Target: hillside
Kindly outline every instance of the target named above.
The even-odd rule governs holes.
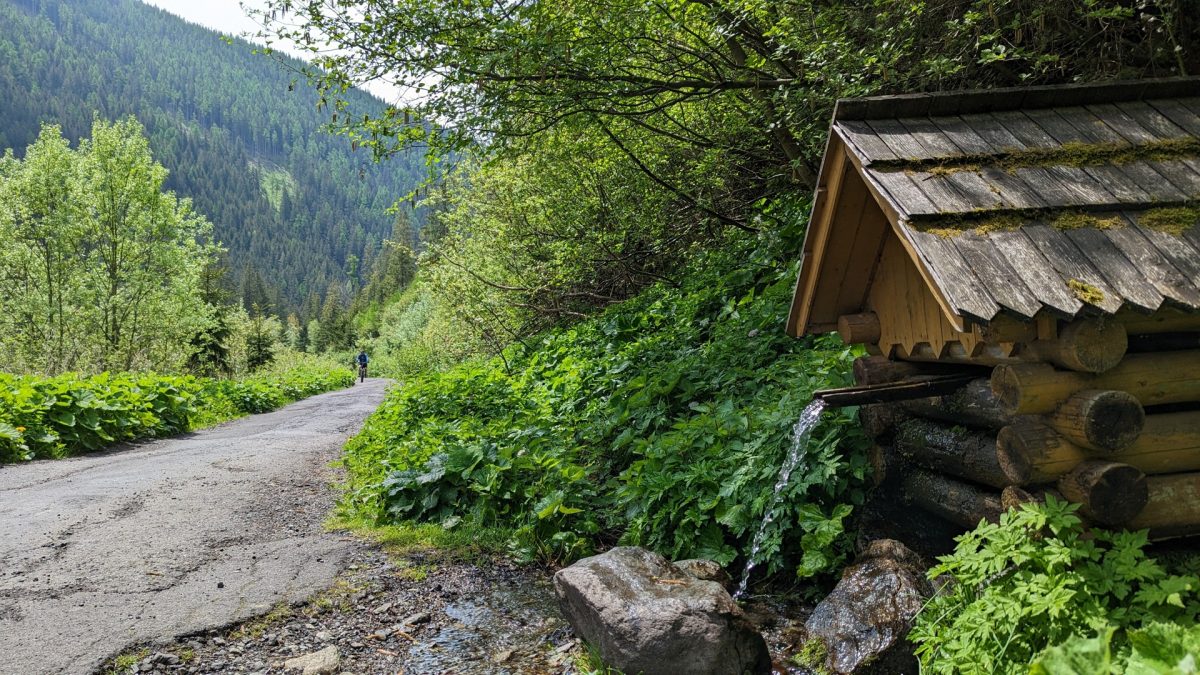
[[[394,223],[385,210],[422,178],[424,169],[418,161],[373,164],[368,152],[353,152],[347,139],[320,133],[329,113],[317,109],[317,95],[301,82],[293,83],[299,63],[253,55],[253,46],[238,39],[229,45],[216,33],[134,0],[0,0],[0,105],[0,152],[11,146],[19,154],[36,136],[41,122],[59,123],[70,140],[86,136],[95,114],[108,119],[134,114],[147,128],[154,156],[171,172],[166,187],[194,200],[195,207],[215,224],[215,238],[227,246],[231,285],[237,285],[249,264],[261,274],[279,311],[304,307],[313,313],[334,283],[345,288],[347,296],[365,275]],[[384,105],[366,93],[349,92],[350,114],[376,112]]]

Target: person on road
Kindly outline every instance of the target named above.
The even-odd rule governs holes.
[[[366,371],[367,373],[367,367],[369,360],[368,356],[364,349],[360,351],[355,360],[359,369],[360,382],[365,381]]]

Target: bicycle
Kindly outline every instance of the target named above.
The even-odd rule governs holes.
[[[364,382],[367,375],[367,364],[359,364],[359,379],[360,383]]]

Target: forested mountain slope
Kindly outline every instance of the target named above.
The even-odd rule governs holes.
[[[166,187],[194,200],[195,207],[215,224],[215,238],[229,249],[231,280],[235,285],[250,264],[262,275],[277,310],[318,306],[334,283],[346,287],[366,272],[393,224],[385,209],[420,180],[424,171],[418,160],[374,164],[368,152],[352,152],[348,139],[319,133],[329,114],[317,109],[317,95],[301,82],[293,88],[294,74],[274,59],[253,55],[253,46],[239,40],[227,45],[218,34],[134,0],[0,0],[0,141],[0,151],[12,146],[19,155],[36,136],[41,122],[59,123],[68,139],[88,135],[94,113],[109,119],[133,114],[146,126],[155,158],[171,171]],[[357,90],[349,98],[351,115],[380,111],[383,103]]]

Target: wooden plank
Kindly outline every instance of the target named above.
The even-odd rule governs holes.
[[[999,306],[975,276],[954,245],[948,240],[929,233],[912,232],[912,241],[930,271],[937,277],[941,291],[946,296],[955,312],[961,316],[987,322],[999,312]]]
[[[980,208],[971,198],[960,193],[956,188],[945,176],[924,172],[913,172],[909,175],[913,182],[938,209],[938,213],[951,214],[969,213]]]
[[[952,142],[965,153],[972,154],[996,154],[1003,151],[1003,148],[995,146],[981,136],[960,117],[954,116],[952,117],[937,117],[931,119],[932,123]]]
[[[875,133],[865,122],[857,120],[837,121],[836,126],[843,136],[868,163],[878,161],[890,161],[898,159],[895,154]]]
[[[1140,223],[1141,217],[1140,212],[1129,212],[1128,216],[1143,237],[1154,245],[1157,250],[1178,270],[1186,281],[1200,289],[1200,251],[1187,239],[1175,236],[1155,229],[1143,227]]]
[[[998,251],[1002,253],[1009,264],[1015,270],[1016,275],[1045,307],[1065,318],[1072,318],[1083,308],[1083,304],[1067,288],[1063,279],[1025,232],[1021,230],[992,232],[988,236]]]
[[[1149,194],[1149,202],[1175,202],[1184,200],[1186,197],[1185,193],[1164,177],[1149,164],[1145,162],[1134,162],[1118,167],[1122,172],[1141,189]]]
[[[1127,303],[1149,312],[1156,311],[1161,305],[1164,298],[1147,278],[1145,272],[1132,263],[1100,230],[1091,227],[1069,230],[1064,233],[1068,237]]]
[[[900,160],[922,160],[931,159],[937,156],[929,150],[910,134],[908,130],[898,120],[890,119],[873,119],[866,122],[876,134]]]
[[[1021,275],[1017,272],[989,238],[970,233],[951,238],[961,256],[975,275],[988,290],[993,299],[1003,307],[1023,317],[1032,318],[1042,308],[1042,304],[1036,294],[1025,285]]]
[[[1110,128],[1098,117],[1088,109],[1081,107],[1059,109],[1058,116],[1075,132],[1072,137],[1086,143],[1116,143],[1122,145],[1130,145],[1129,141]],[[1063,128],[1062,133],[1068,133]]]
[[[1142,127],[1161,139],[1170,139],[1187,138],[1190,134],[1181,127],[1173,122],[1155,108],[1143,101],[1129,101],[1114,104],[1118,109]]]
[[[1056,139],[1021,110],[994,113],[996,119],[1028,148],[1054,149],[1062,145]]]
[[[911,177],[904,171],[881,171],[866,169],[866,176],[880,188],[885,191],[900,210],[901,216],[906,219],[913,215],[924,215],[941,213],[941,209],[926,197],[924,193],[914,183]]]
[[[1186,200],[1194,200],[1200,197],[1200,174],[1193,170],[1187,162],[1178,160],[1172,161],[1150,161],[1146,163],[1182,192]]]
[[[1071,280],[1080,281],[1098,290],[1101,295],[1092,305],[1109,314],[1115,313],[1122,305],[1122,298],[1091,263],[1085,255],[1060,231],[1043,223],[1032,223],[1021,228],[1039,248],[1053,267],[1059,272],[1067,289]]]
[[[1108,103],[1101,103],[1088,106],[1088,110],[1097,116],[1110,128],[1131,143],[1137,145],[1153,142],[1161,139],[1151,131],[1146,129],[1140,124],[1114,104]]]
[[[863,307],[867,301],[867,294],[873,281],[887,238],[894,238],[894,234],[890,231],[890,224],[873,199],[868,204],[859,227],[859,239],[856,252],[849,261],[842,283],[842,296],[846,301],[846,306]],[[870,251],[870,255],[863,252]]]
[[[1200,289],[1193,283],[1150,241],[1141,232],[1128,218],[1123,218],[1128,226],[1108,229],[1102,232],[1132,263],[1158,291],[1161,295],[1189,308],[1200,308]]]
[[[842,181],[837,203],[833,212],[830,223],[832,234],[824,248],[822,265],[816,287],[821,290],[811,300],[811,315],[823,322],[829,317],[836,319],[847,312],[858,311],[859,307],[845,307],[841,301],[842,283],[854,252],[855,245],[858,240],[861,223],[868,208],[875,208],[874,201],[869,195],[862,177],[856,171],[849,171]]]
[[[1056,138],[1062,142],[1107,143],[1130,145],[1125,139],[1108,127],[1090,111],[1081,107],[1058,109],[1056,114],[1057,120],[1047,119],[1043,121],[1043,127],[1049,129]],[[1080,167],[1082,171],[1105,188],[1114,198],[1117,203],[1127,204],[1144,202],[1151,199],[1151,194],[1138,186],[1138,181],[1126,174],[1120,166],[1112,165]]]
[[[1046,168],[1047,173],[1058,181],[1069,194],[1073,205],[1094,207],[1110,205],[1115,206],[1119,204],[1115,196],[1111,193],[1095,178],[1077,167],[1065,166],[1054,166]]]
[[[901,125],[909,131],[910,135],[930,153],[938,157],[957,157],[963,154],[963,150],[950,139],[928,118],[905,118],[898,120]]]
[[[1083,171],[1103,185],[1119,204],[1142,204],[1152,200],[1151,194],[1139,186],[1137,182],[1119,166],[1111,165],[1083,167]]]
[[[992,166],[984,166],[979,173],[984,181],[998,190],[1001,198],[1005,203],[1013,208],[1021,209],[1046,207],[1047,203],[1039,194],[1038,190],[1028,183],[1015,175]]]
[[[1043,130],[1055,139],[1059,144],[1076,143],[1090,143],[1094,141],[1085,134],[1083,130],[1063,117],[1060,112],[1078,117],[1081,113],[1087,113],[1083,108],[1065,108],[1057,109],[1026,110],[1025,114],[1036,123]]]
[[[992,114],[962,115],[963,121],[977,134],[994,148],[997,153],[1006,152],[1013,152],[1026,149],[1027,145],[1009,131],[999,118]]]
[[[1180,104],[1184,106],[1196,115],[1200,115],[1200,97],[1189,97],[1185,98],[1181,98],[1177,99]]]
[[[835,389],[820,390],[813,393],[813,398],[825,401],[828,405],[836,407],[851,406],[878,403],[885,403],[952,394],[968,384],[978,376],[974,373],[930,377],[922,380],[857,386]]]
[[[846,158],[855,156],[848,152],[839,134],[830,136],[819,179],[825,183],[818,190],[818,195],[804,240],[801,269],[789,316],[789,329],[800,335],[806,334],[811,327],[811,302],[815,293],[825,247],[830,236],[832,214],[842,182],[849,173],[858,171]],[[817,325],[832,323],[836,326],[836,317],[826,317]]]
[[[1001,190],[983,179],[978,172],[971,171],[957,171],[946,175],[942,178],[948,183],[972,205],[973,210],[988,210],[1006,208],[1013,208],[1013,201],[1005,199]]]
[[[1200,137],[1200,115],[1194,112],[1177,99],[1158,99],[1146,102],[1158,112],[1192,136]]]

